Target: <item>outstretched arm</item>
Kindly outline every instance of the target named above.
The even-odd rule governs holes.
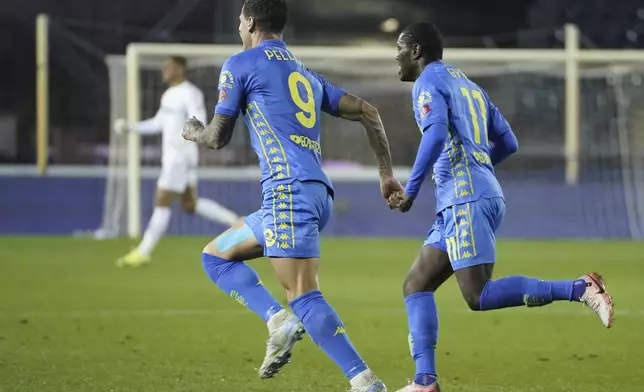
[[[229,144],[235,127],[236,117],[220,114],[215,114],[210,124],[206,126],[194,116],[185,124],[182,135],[185,140],[193,141],[204,148],[219,150]]]
[[[381,177],[393,177],[392,162],[388,141],[385,130],[378,111],[376,108],[364,100],[351,94],[347,93],[340,99],[337,110],[337,116],[344,119],[360,122],[366,133],[371,147],[377,159],[379,173]]]

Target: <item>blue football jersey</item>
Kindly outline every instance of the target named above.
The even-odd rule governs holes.
[[[251,144],[259,159],[264,188],[290,183],[295,180],[324,182],[332,192],[332,184],[321,168],[320,125],[321,111],[335,116],[340,99],[347,92],[332,85],[320,75],[307,69],[286,46],[281,40],[266,40],[256,47],[237,54],[228,59],[221,70],[219,82],[219,100],[214,113],[236,117],[241,111],[251,136]]]
[[[489,154],[491,146],[490,137],[494,133],[498,135],[511,128],[500,112],[491,102],[484,90],[475,83],[468,79],[466,75],[457,68],[445,64],[440,60],[427,66],[415,83],[412,92],[415,118],[422,133],[433,124],[442,123],[448,126],[449,134],[442,152],[434,166],[432,176],[436,186],[437,212],[454,205],[470,202],[482,198],[503,197],[502,189],[496,178]]]

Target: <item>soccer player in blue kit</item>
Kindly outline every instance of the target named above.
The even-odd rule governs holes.
[[[366,102],[330,84],[320,75],[307,70],[281,39],[288,15],[286,0],[246,0],[241,11],[239,29],[244,51],[229,58],[222,67],[219,82],[219,99],[212,122],[206,127],[197,119],[188,120],[183,133],[184,137],[210,149],[220,149],[230,141],[237,116],[240,111],[250,132],[252,145],[259,159],[262,175],[262,208],[209,243],[202,253],[203,266],[214,283],[232,297],[252,310],[266,321],[269,331],[266,356],[259,370],[260,378],[271,378],[289,361],[292,347],[306,331],[312,339],[343,371],[349,380],[352,392],[383,392],[387,388],[370,370],[349,341],[341,320],[319,291],[317,275],[320,258],[320,233],[331,215],[333,203],[333,186],[321,168],[320,125],[321,112],[361,123],[365,129],[379,165],[381,192],[386,202],[392,194],[401,194],[404,188],[393,178],[391,159],[386,135],[377,110]],[[266,255],[286,293],[293,314],[284,309],[262,284],[255,272],[244,261]]]
[[[432,23],[417,23],[404,28],[397,41],[400,81],[414,82],[412,94],[415,118],[422,134],[417,156],[404,195],[392,195],[392,203],[403,212],[409,211],[425,179],[432,168],[437,202],[436,209],[437,217],[417,258],[413,264],[404,283],[403,290],[410,331],[409,342],[416,369],[414,380],[398,392],[439,392],[435,360],[435,349],[438,337],[438,316],[433,293],[454,273],[468,306],[475,311],[484,311],[524,305],[530,307],[547,305],[554,301],[574,301],[583,303],[598,315],[605,327],[611,327],[613,319],[612,299],[605,289],[602,278],[596,273],[587,274],[576,280],[562,281],[547,281],[521,276],[514,276],[491,280],[496,256],[495,232],[503,220],[505,209],[504,197],[493,167],[518,150],[518,142],[508,123],[483,90],[458,69],[442,62],[443,46],[441,33]]]

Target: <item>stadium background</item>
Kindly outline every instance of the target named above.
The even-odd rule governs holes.
[[[105,172],[88,170],[106,166],[110,131],[110,87],[105,56],[124,53],[127,43],[140,41],[237,44],[237,16],[241,1],[161,1],[141,2],[60,2],[34,3],[4,2],[1,27],[4,82],[0,100],[3,139],[0,160],[6,163],[0,171],[0,233],[66,234],[100,227],[106,195]],[[630,102],[620,104],[609,76],[581,83],[580,183],[568,187],[564,181],[563,79],[530,74],[471,76],[486,89],[511,122],[520,140],[521,153],[500,167],[499,174],[508,197],[509,213],[500,233],[502,237],[537,238],[642,238],[644,213],[634,217],[626,199],[644,195],[637,183],[633,190],[624,186],[624,155],[634,162],[628,169],[638,183],[644,180],[641,169],[644,109],[636,99],[642,95],[639,70],[623,80]],[[392,44],[400,27],[415,20],[436,20],[445,32],[447,47],[562,48],[562,25],[575,22],[581,31],[582,48],[643,48],[644,12],[635,0],[587,7],[582,1],[454,2],[427,5],[424,1],[293,2],[287,41],[295,45],[361,45],[379,43]],[[337,212],[327,235],[377,236],[382,235],[422,237],[433,214],[432,187],[425,186],[415,219],[385,213],[373,182],[339,182]],[[372,79],[347,80],[334,74],[328,77],[347,85],[379,106],[390,138],[395,165],[411,166],[418,141],[407,92],[375,87]],[[53,169],[45,178],[36,176],[28,165],[35,163],[35,96],[34,19],[40,11],[50,15],[49,163]],[[374,164],[366,143],[357,130],[337,131],[338,123],[327,120],[322,145],[328,165],[346,167]],[[200,191],[244,215],[258,206],[256,181],[231,180],[201,180]],[[255,164],[244,130],[240,130],[229,150],[218,154],[202,151],[201,164],[209,170]],[[171,234],[210,234],[222,228],[176,214],[170,229]],[[162,89],[156,70],[148,70],[145,77],[154,88],[144,91],[143,117],[153,115]],[[208,107],[215,105],[217,68],[194,79],[204,88]],[[143,178],[141,218],[145,223],[150,213],[155,178]],[[626,153],[617,147],[618,115],[621,111],[634,148]],[[143,165],[158,166],[159,138],[146,138]],[[382,22],[393,17],[400,25],[391,32],[384,32]],[[86,170],[61,173],[54,168],[69,164]]]

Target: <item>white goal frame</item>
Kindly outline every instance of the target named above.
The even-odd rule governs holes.
[[[565,67],[565,122],[564,126],[565,144],[565,174],[566,182],[571,185],[577,184],[579,177],[580,119],[580,64],[613,62],[624,63],[644,63],[644,50],[592,50],[580,49],[580,34],[577,26],[570,24],[565,26],[565,43],[563,49],[485,49],[447,48],[444,52],[445,61],[489,61],[526,62],[560,64]],[[143,56],[207,56],[228,57],[239,52],[241,47],[234,45],[184,44],[148,43],[130,43],[127,48],[126,54],[127,82],[127,118],[129,122],[137,122],[141,120],[140,95],[140,61]],[[128,179],[127,191],[128,207],[127,231],[130,237],[138,237],[141,232],[141,143],[139,134],[131,131],[128,135],[127,161]],[[395,55],[395,48],[388,46],[337,47],[323,46],[295,46],[291,48],[302,58],[347,59],[392,59]]]

